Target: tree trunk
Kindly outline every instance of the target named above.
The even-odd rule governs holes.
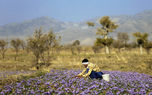
[[[41,57],[44,64],[46,64],[45,58],[43,53],[42,55],[41,53]]]
[[[3,52],[2,55],[3,61],[5,57],[5,52]]]
[[[124,51],[126,48],[126,44],[127,42],[125,40],[124,47]]]
[[[150,49],[146,49],[148,56],[150,53]]]
[[[143,54],[142,45],[140,45],[140,54]]]
[[[39,58],[40,57],[36,56],[36,67],[37,71],[39,68],[38,64],[40,64],[38,62]]]
[[[106,50],[106,54],[107,54],[111,53],[109,52],[109,48],[106,44],[105,46]],[[105,35],[104,39],[107,39],[108,37],[109,36]]]
[[[106,54],[107,54],[111,53],[109,52],[109,48],[106,44],[105,49],[106,47]]]
[[[118,50],[119,54],[121,52],[119,47]]]
[[[50,48],[47,52],[47,63],[51,62],[50,61]]]
[[[18,51],[16,51],[15,60],[16,61],[18,55]]]

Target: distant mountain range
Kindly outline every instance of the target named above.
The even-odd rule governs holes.
[[[100,27],[99,20],[102,17],[93,18],[89,20],[77,23],[73,22],[65,22],[57,20],[53,18],[47,17],[42,17],[30,20],[29,20],[19,23],[13,23],[1,26],[0,27],[0,37],[3,38],[12,38],[16,37],[23,38],[23,39],[27,37],[32,35],[35,29],[38,28],[42,27],[42,29],[46,32],[48,32],[49,29],[52,29],[56,34],[61,36],[62,38],[62,43],[70,43],[74,41],[75,40],[80,40],[82,45],[92,45],[96,37],[96,28],[99,27]],[[137,32],[146,32],[152,35],[152,10],[146,10],[144,11],[134,15],[124,15],[114,16],[110,16],[113,22],[114,21],[117,25],[118,23],[119,27],[116,31],[111,34],[114,38],[116,38],[117,32],[127,32],[130,36],[131,40],[132,38],[132,33]],[[95,23],[97,25],[94,27],[88,27],[86,23],[87,21],[91,21]]]

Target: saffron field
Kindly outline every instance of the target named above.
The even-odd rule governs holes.
[[[86,49],[89,51],[85,51],[78,54],[73,55],[70,51],[65,51],[65,50],[58,52],[54,52],[50,58],[50,66],[46,67],[43,67],[39,70],[33,69],[34,63],[34,57],[32,53],[20,52],[18,57],[16,61],[14,60],[12,51],[7,52],[7,56],[4,60],[0,60],[0,95],[33,95],[31,94],[38,95],[126,95],[152,95],[152,54],[147,55],[145,52],[142,56],[134,50],[130,51],[124,51],[118,54],[114,52],[108,55],[104,54],[104,52],[99,53],[95,54],[90,49]],[[84,78],[79,79],[74,77],[76,75],[81,72],[84,67],[80,61],[84,58],[88,58],[90,62],[98,65],[103,73],[110,74],[110,80],[111,81],[107,82],[103,80]],[[41,73],[41,71],[45,73]]]
[[[78,95],[76,94],[83,95],[104,95],[102,94],[111,95],[152,95],[152,78],[150,75],[142,74],[135,72],[130,72],[110,71],[103,71],[103,73],[108,74],[110,74],[110,81],[108,82],[103,80],[86,78],[75,78],[74,76],[81,72],[79,71],[81,70],[52,70],[47,73],[38,77],[37,77],[26,79],[21,80],[17,82],[8,84],[6,85],[1,89],[0,90],[0,95],[10,95],[8,94],[15,95],[33,95],[31,94],[40,95]]]

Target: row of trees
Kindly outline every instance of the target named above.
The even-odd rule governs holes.
[[[0,52],[3,59],[5,58],[5,53],[7,50],[9,46],[10,45],[13,49],[15,52],[15,61],[18,55],[19,50],[22,48],[24,50],[25,48],[27,52],[31,51],[35,57],[35,62],[37,66],[41,57],[41,60],[42,58],[43,63],[48,63],[50,58],[50,52],[54,47],[58,47],[59,45],[59,43],[61,39],[61,37],[59,37],[57,38],[55,34],[54,34],[52,30],[51,30],[47,33],[46,34],[42,32],[42,28],[38,29],[36,29],[33,35],[33,36],[30,37],[25,41],[18,38],[17,39],[13,39],[9,42],[3,39],[0,40]],[[47,53],[47,59],[45,56]]]
[[[0,53],[3,59],[5,58],[5,52],[6,52],[9,45],[14,49],[15,53],[15,61],[17,57],[20,49],[21,47],[24,51],[25,48],[27,52],[31,51],[34,55],[36,60],[36,64],[38,64],[39,59],[41,58],[45,64],[46,63],[49,62],[50,58],[50,51],[52,51],[54,47],[56,48],[60,47],[59,44],[61,37],[58,37],[58,39],[51,29],[48,33],[43,33],[42,30],[42,28],[39,29],[36,29],[33,35],[34,36],[29,37],[26,41],[16,38],[18,39],[13,39],[9,42],[3,39],[0,40]],[[104,17],[99,20],[101,27],[97,28],[97,30],[96,34],[100,36],[96,39],[96,40],[93,47],[94,52],[96,53],[98,49],[100,49],[103,45],[105,48],[106,55],[110,53],[109,49],[113,44],[113,47],[118,48],[119,52],[121,48],[125,48],[124,49],[130,45],[134,46],[134,43],[130,44],[127,43],[129,39],[129,37],[127,33],[123,33],[119,32],[117,35],[117,40],[114,40],[111,36],[110,38],[109,33],[113,32],[119,27],[113,22],[112,22],[108,16],[104,16]],[[143,46],[147,51],[148,54],[151,47],[152,49],[152,44],[149,40],[148,42],[148,35],[149,34],[145,33],[135,32],[137,33],[133,33],[133,35],[136,39],[136,42],[137,44],[140,48],[140,52],[142,55],[143,51]],[[72,53],[73,54],[80,53],[81,49],[80,42],[81,41],[77,40],[72,43],[72,44],[68,46]],[[88,26],[93,27],[96,25],[92,22],[87,22]],[[45,56],[43,55],[47,55],[47,59]],[[78,52],[75,52],[76,51]]]
[[[24,41],[20,39],[16,38],[18,39],[12,39],[10,42],[11,47],[12,46],[15,51],[16,55],[15,56],[15,61],[16,59],[16,58],[18,54],[18,52],[21,46],[24,50],[25,46],[23,45],[25,45]],[[3,59],[5,58],[5,53],[7,50],[9,45],[8,41],[4,40],[5,39],[0,39],[0,53]]]
[[[99,46],[103,45],[105,46],[106,54],[107,54],[111,53],[109,51],[109,47],[113,44],[115,48],[118,48],[120,52],[120,50],[123,46],[124,50],[127,44],[128,39],[129,41],[129,37],[127,33],[123,33],[119,32],[117,36],[117,40],[115,40],[111,37],[109,35],[110,32],[114,32],[118,27],[118,25],[117,25],[113,22],[111,21],[109,16],[105,16],[101,18],[99,22],[101,26],[102,27],[98,27],[97,30],[96,34],[100,36],[101,37],[96,38],[96,39],[95,43],[93,47],[94,49],[98,49]],[[143,51],[142,53],[143,49],[142,50],[143,46],[147,51],[148,54],[151,47],[152,49],[152,42],[148,41],[148,35],[147,33],[143,33],[143,34],[139,32],[135,32],[137,33],[133,33],[133,35],[136,39],[136,43],[139,45],[140,49],[140,54],[143,54]],[[88,26],[93,27],[96,25],[92,22],[87,22]]]

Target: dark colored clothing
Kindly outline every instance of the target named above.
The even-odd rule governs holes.
[[[89,75],[91,79],[95,79],[94,78],[98,79],[102,79],[102,77],[103,73],[101,72],[97,72],[92,70],[91,74]],[[89,69],[88,67],[86,72],[88,73]]]
[[[90,75],[92,71],[99,72],[101,71],[99,67],[95,64],[91,63],[89,63],[86,69],[85,67],[82,72],[79,74],[77,75],[81,76],[86,77]],[[89,69],[89,70],[85,75],[85,73],[87,70],[88,67]]]

